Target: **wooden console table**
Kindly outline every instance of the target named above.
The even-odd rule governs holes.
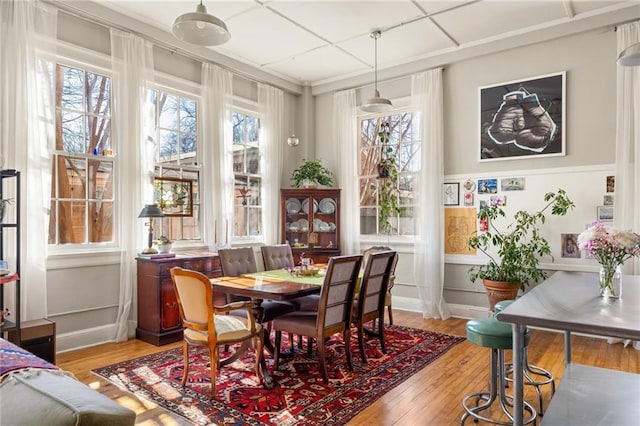
[[[182,340],[183,332],[179,309],[170,274],[171,268],[178,267],[199,271],[211,278],[222,276],[220,263],[217,253],[179,254],[172,258],[157,258],[137,257],[137,319],[136,338],[158,346]]]

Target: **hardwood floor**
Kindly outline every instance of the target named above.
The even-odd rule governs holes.
[[[453,348],[409,379],[390,391],[350,421],[347,425],[457,425],[462,414],[461,400],[466,394],[485,389],[488,380],[489,350],[465,341]],[[139,356],[166,350],[181,343],[157,347],[135,339],[124,343],[103,345],[57,355],[57,364],[62,368],[73,373],[78,379],[138,413],[136,425],[188,425],[184,419],[121,390],[91,373],[91,369]],[[610,344],[604,339],[573,336],[573,362],[636,373],[640,373],[640,352],[629,346],[625,348],[621,343]],[[529,363],[544,367],[555,375],[557,385],[561,380],[564,369],[563,334],[549,331],[533,330],[528,351]],[[432,330],[465,337],[465,327],[467,320],[455,318],[443,321],[422,318],[420,314],[398,311],[394,311],[394,322],[399,325]],[[528,386],[525,395],[530,404],[535,402],[535,393]],[[548,406],[550,395],[549,385],[543,388],[544,405]]]

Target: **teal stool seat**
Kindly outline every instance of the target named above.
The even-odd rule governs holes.
[[[495,304],[494,309],[494,313],[497,314],[503,310],[515,301],[516,300],[504,300]]]
[[[508,323],[499,321],[493,317],[485,318],[468,321],[466,326],[467,338],[470,342],[479,346],[498,349],[512,349],[512,326]]]

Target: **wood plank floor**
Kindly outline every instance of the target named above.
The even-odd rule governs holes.
[[[488,381],[489,351],[465,341],[454,348],[385,395],[349,422],[349,426],[366,425],[457,425],[463,412],[460,400],[467,394],[485,389]],[[137,413],[137,425],[186,425],[190,423],[177,416],[146,401],[140,400],[92,374],[91,369],[136,357],[165,350],[180,343],[157,347],[135,339],[124,343],[103,345],[57,355],[57,364],[62,368],[73,373],[78,379]],[[640,352],[629,346],[625,348],[621,343],[610,344],[604,339],[573,336],[573,362],[640,374]],[[541,366],[551,371],[560,383],[564,369],[563,334],[550,331],[532,330],[528,355],[530,364]],[[418,328],[427,329],[465,337],[466,319],[426,320],[419,314],[400,311],[394,311],[395,324]],[[528,386],[525,396],[529,402],[534,403],[536,394]],[[546,408],[550,398],[549,385],[543,388],[544,403]]]

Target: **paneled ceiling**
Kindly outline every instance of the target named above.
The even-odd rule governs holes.
[[[247,0],[221,1],[203,0],[208,12],[224,20],[231,33],[231,40],[227,44],[209,48],[216,52],[298,84],[315,85],[372,72],[374,65],[374,41],[369,35],[374,28],[383,32],[378,42],[378,68],[382,69],[493,42],[527,34],[631,7],[640,7],[638,0],[481,0],[436,1],[405,0],[375,1]],[[170,33],[175,17],[185,13],[194,12],[199,0],[95,0],[102,5]]]

